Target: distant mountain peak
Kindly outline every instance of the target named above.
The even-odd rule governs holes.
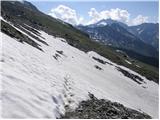
[[[97,26],[103,26],[110,25],[114,23],[118,23],[119,22],[111,19],[103,19],[93,24],[90,25]]]
[[[103,19],[101,20],[96,23],[97,25],[103,23],[108,24],[106,25],[110,25],[114,23],[118,23],[118,21],[110,19]]]
[[[101,26],[101,25],[104,26],[108,24],[104,21],[102,21],[100,22],[96,25]]]
[[[90,27],[103,27],[107,25],[109,25],[109,26],[113,24],[118,24],[123,27],[125,28],[129,27],[124,23],[120,22],[109,18],[110,19],[103,19],[99,21],[96,23],[88,25]]]

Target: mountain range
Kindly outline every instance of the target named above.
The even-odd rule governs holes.
[[[158,54],[159,40],[158,35],[159,31],[158,26],[159,26],[157,22],[157,24],[151,23],[146,23],[136,26],[129,26],[121,22],[116,21],[111,19],[108,19],[104,20],[104,19],[94,24],[84,26],[82,25],[77,26],[77,28],[89,34],[90,38],[103,44],[118,48],[120,49],[132,51],[138,54],[145,56],[156,58],[158,58]]]
[[[143,24],[135,26],[131,26],[128,28],[128,32],[129,31],[133,34],[137,36],[139,38],[144,42],[148,44],[154,46],[152,47],[156,48],[157,52],[159,49],[159,34],[158,36],[159,32],[159,24],[157,23],[143,23]]]

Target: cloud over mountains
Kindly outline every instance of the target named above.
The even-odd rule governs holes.
[[[89,24],[92,24],[98,22],[98,21],[103,19],[107,19],[111,18],[111,19],[123,22],[126,22],[124,23],[128,22],[130,14],[129,14],[127,10],[123,10],[118,8],[114,9],[106,10],[100,12],[96,12],[98,11],[94,8],[91,8],[89,12],[88,13],[91,18],[92,18],[90,22],[89,20]]]
[[[89,24],[93,24],[103,19],[110,19],[108,18],[115,20],[125,23],[129,25],[136,25],[141,24],[147,22],[148,22],[148,17],[146,16],[139,15],[136,17],[132,19],[130,18],[131,14],[126,10],[118,8],[108,10],[104,10],[99,12],[94,8],[91,8],[88,12],[88,17],[91,19],[87,21],[77,13],[77,11],[67,6],[63,5],[60,5],[55,8],[52,8],[50,11],[49,15],[51,16],[62,20],[73,25],[83,24],[85,25]]]

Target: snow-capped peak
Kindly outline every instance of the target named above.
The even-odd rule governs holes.
[[[108,24],[107,23],[103,21],[103,22],[98,23],[97,25],[99,25],[100,27],[100,25],[104,26]]]
[[[111,19],[104,19],[99,21],[94,25],[99,26],[103,26],[110,25],[117,22],[118,21],[115,21]]]

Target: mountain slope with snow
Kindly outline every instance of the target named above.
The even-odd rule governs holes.
[[[151,67],[147,67],[130,58],[120,50],[115,51],[111,48],[97,43],[89,39],[88,35],[78,30],[71,25],[53,18],[41,12],[30,3],[26,1],[22,2],[14,1],[2,1],[2,16],[0,17],[1,21],[1,30],[0,34],[2,39],[0,45],[2,46],[0,62],[0,71],[2,88],[0,88],[1,95],[0,98],[0,104],[2,105],[1,114],[3,118],[61,118],[67,111],[66,107],[75,110],[79,106],[82,101],[89,99],[89,93],[93,94],[96,98],[109,100],[120,103],[127,107],[137,110],[137,111],[146,113],[154,118],[158,118],[158,73],[156,69],[152,70]]]
[[[59,118],[61,114],[65,114],[65,106],[67,105],[74,110],[80,101],[88,99],[88,92],[92,93],[98,98],[102,98],[107,99],[121,103],[128,107],[141,111],[145,112],[155,118],[158,118],[158,85],[154,82],[148,80],[144,77],[140,75],[125,67],[116,64],[107,59],[92,51],[86,53],[68,44],[65,39],[60,38],[49,35],[43,31],[34,29],[41,34],[38,35],[28,30],[30,32],[35,36],[43,41],[45,41],[48,45],[45,44],[32,37],[27,33],[12,25],[8,23],[21,33],[26,35],[33,41],[39,44],[43,51],[40,50],[26,43],[19,42],[16,38],[13,38],[1,32],[2,38],[3,49],[1,61],[2,68],[0,69],[2,77],[2,90],[1,94],[2,112],[2,117],[7,118]],[[122,71],[128,72],[126,74],[130,76],[126,77]],[[133,81],[133,76],[139,76],[134,78]],[[131,76],[132,76],[132,79],[128,77]],[[104,63],[101,61],[105,61]]]
[[[89,37],[89,35],[77,29],[73,26],[64,22],[51,17],[45,14],[40,11],[34,6],[29,2],[25,1],[21,2],[15,1],[2,1],[1,4],[2,12],[1,17],[8,21],[8,22],[13,24],[15,26],[35,39],[40,42],[46,45],[48,45],[44,40],[37,37],[33,34],[31,33],[34,33],[39,36],[40,34],[37,30],[40,30],[41,30],[51,35],[59,37],[66,39],[66,42],[70,45],[79,49],[85,52],[94,51],[104,57],[120,65],[122,65],[133,70],[140,74],[144,76],[148,79],[157,83],[159,82],[159,76],[158,69],[146,64],[139,62],[137,58],[135,60],[122,54],[115,51],[116,50],[110,47],[91,40]],[[18,32],[14,27],[7,23],[2,20],[1,24],[1,28],[2,32],[7,34],[12,37],[18,39],[16,40],[22,43],[26,43],[42,51],[43,51],[40,44],[34,41],[29,37],[25,34],[21,34],[21,32]],[[153,58],[149,59],[148,57],[144,59],[146,60],[150,63],[158,65],[156,60],[155,62]],[[127,60],[133,63],[129,64],[125,61]],[[37,29],[36,31],[30,27],[32,27]],[[139,51],[143,51],[141,48]],[[115,37],[118,36],[114,34]],[[124,39],[123,37],[120,39]],[[137,65],[139,66],[141,67],[137,67]]]

